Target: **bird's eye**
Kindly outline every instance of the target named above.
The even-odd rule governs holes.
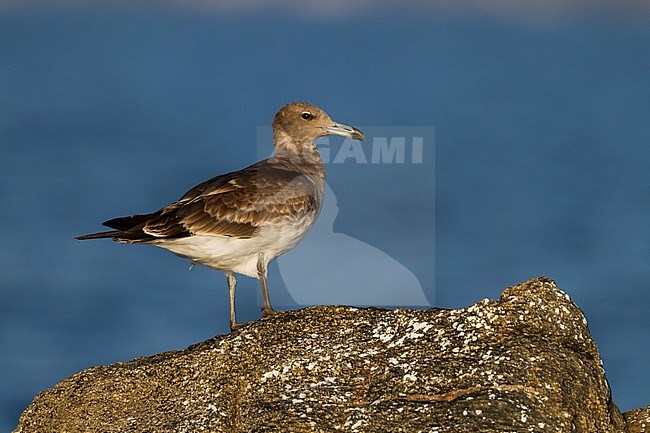
[[[312,118],[312,114],[308,112],[303,112],[301,115],[302,118],[306,120],[310,120]]]

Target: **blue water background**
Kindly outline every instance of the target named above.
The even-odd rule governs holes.
[[[105,3],[100,7],[0,8],[0,431],[10,431],[35,394],[82,369],[184,347],[228,330],[226,280],[220,273],[199,267],[187,273],[188,262],[156,248],[73,241],[74,236],[98,230],[101,222],[111,217],[154,210],[175,199],[193,185],[212,176],[246,166],[257,159],[256,127],[269,124],[278,107],[293,100],[308,100],[325,108],[336,119],[359,126],[435,126],[435,162],[427,166],[435,176],[435,191],[408,175],[414,167],[388,167],[400,176],[380,177],[381,168],[350,163],[328,166],[328,178],[340,208],[334,229],[393,255],[420,277],[437,306],[455,308],[469,305],[485,297],[496,298],[504,287],[541,275],[550,275],[583,309],[600,350],[616,403],[624,410],[650,404],[650,169],[650,21],[647,16],[606,11],[579,11],[542,18],[495,14],[470,8],[362,9],[341,15],[301,14],[283,10],[237,12]],[[242,278],[239,299],[241,320],[257,318],[257,281]],[[417,233],[411,225],[435,215],[435,233]],[[271,266],[272,291],[282,289],[276,266]],[[422,238],[435,252],[435,267],[429,250],[422,250]]]

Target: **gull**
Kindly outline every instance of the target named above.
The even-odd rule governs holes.
[[[245,325],[236,321],[235,290],[237,283],[235,273],[259,279],[264,303],[262,310],[265,316],[273,313],[266,280],[268,263],[295,247],[306,235],[316,220],[321,210],[324,196],[325,173],[323,163],[315,142],[322,136],[337,135],[356,140],[365,141],[364,134],[358,129],[332,120],[322,109],[305,102],[293,102],[282,107],[275,116],[273,124],[274,155],[241,170],[214,177],[192,188],[177,201],[152,213],[115,218],[102,223],[113,230],[79,236],[78,240],[109,238],[124,244],[147,244],[166,249],[181,257],[190,259],[193,264],[199,264],[224,272],[227,278],[230,304],[230,327],[233,332]]]

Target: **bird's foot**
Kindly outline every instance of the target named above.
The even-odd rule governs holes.
[[[247,323],[243,323],[231,322],[230,325],[231,332],[233,332],[242,329],[246,324]]]
[[[275,310],[271,307],[269,307],[265,306],[261,308],[261,312],[262,311],[264,316],[268,316],[274,314],[275,314]]]

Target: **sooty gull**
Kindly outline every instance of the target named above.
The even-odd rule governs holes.
[[[283,106],[276,115],[273,123],[274,155],[244,169],[214,177],[192,188],[177,201],[153,213],[115,218],[102,224],[115,230],[79,236],[79,240],[109,238],[121,243],[154,245],[171,251],[191,261],[226,273],[230,300],[230,326],[232,331],[243,325],[236,322],[235,297],[236,273],[259,279],[264,300],[263,313],[267,315],[273,312],[266,283],[267,267],[271,261],[296,246],[305,236],[314,223],[321,209],[324,195],[324,166],[315,142],[318,138],[328,135],[338,135],[357,140],[365,140],[363,133],[357,129],[334,121],[320,108],[304,102],[296,102]]]

